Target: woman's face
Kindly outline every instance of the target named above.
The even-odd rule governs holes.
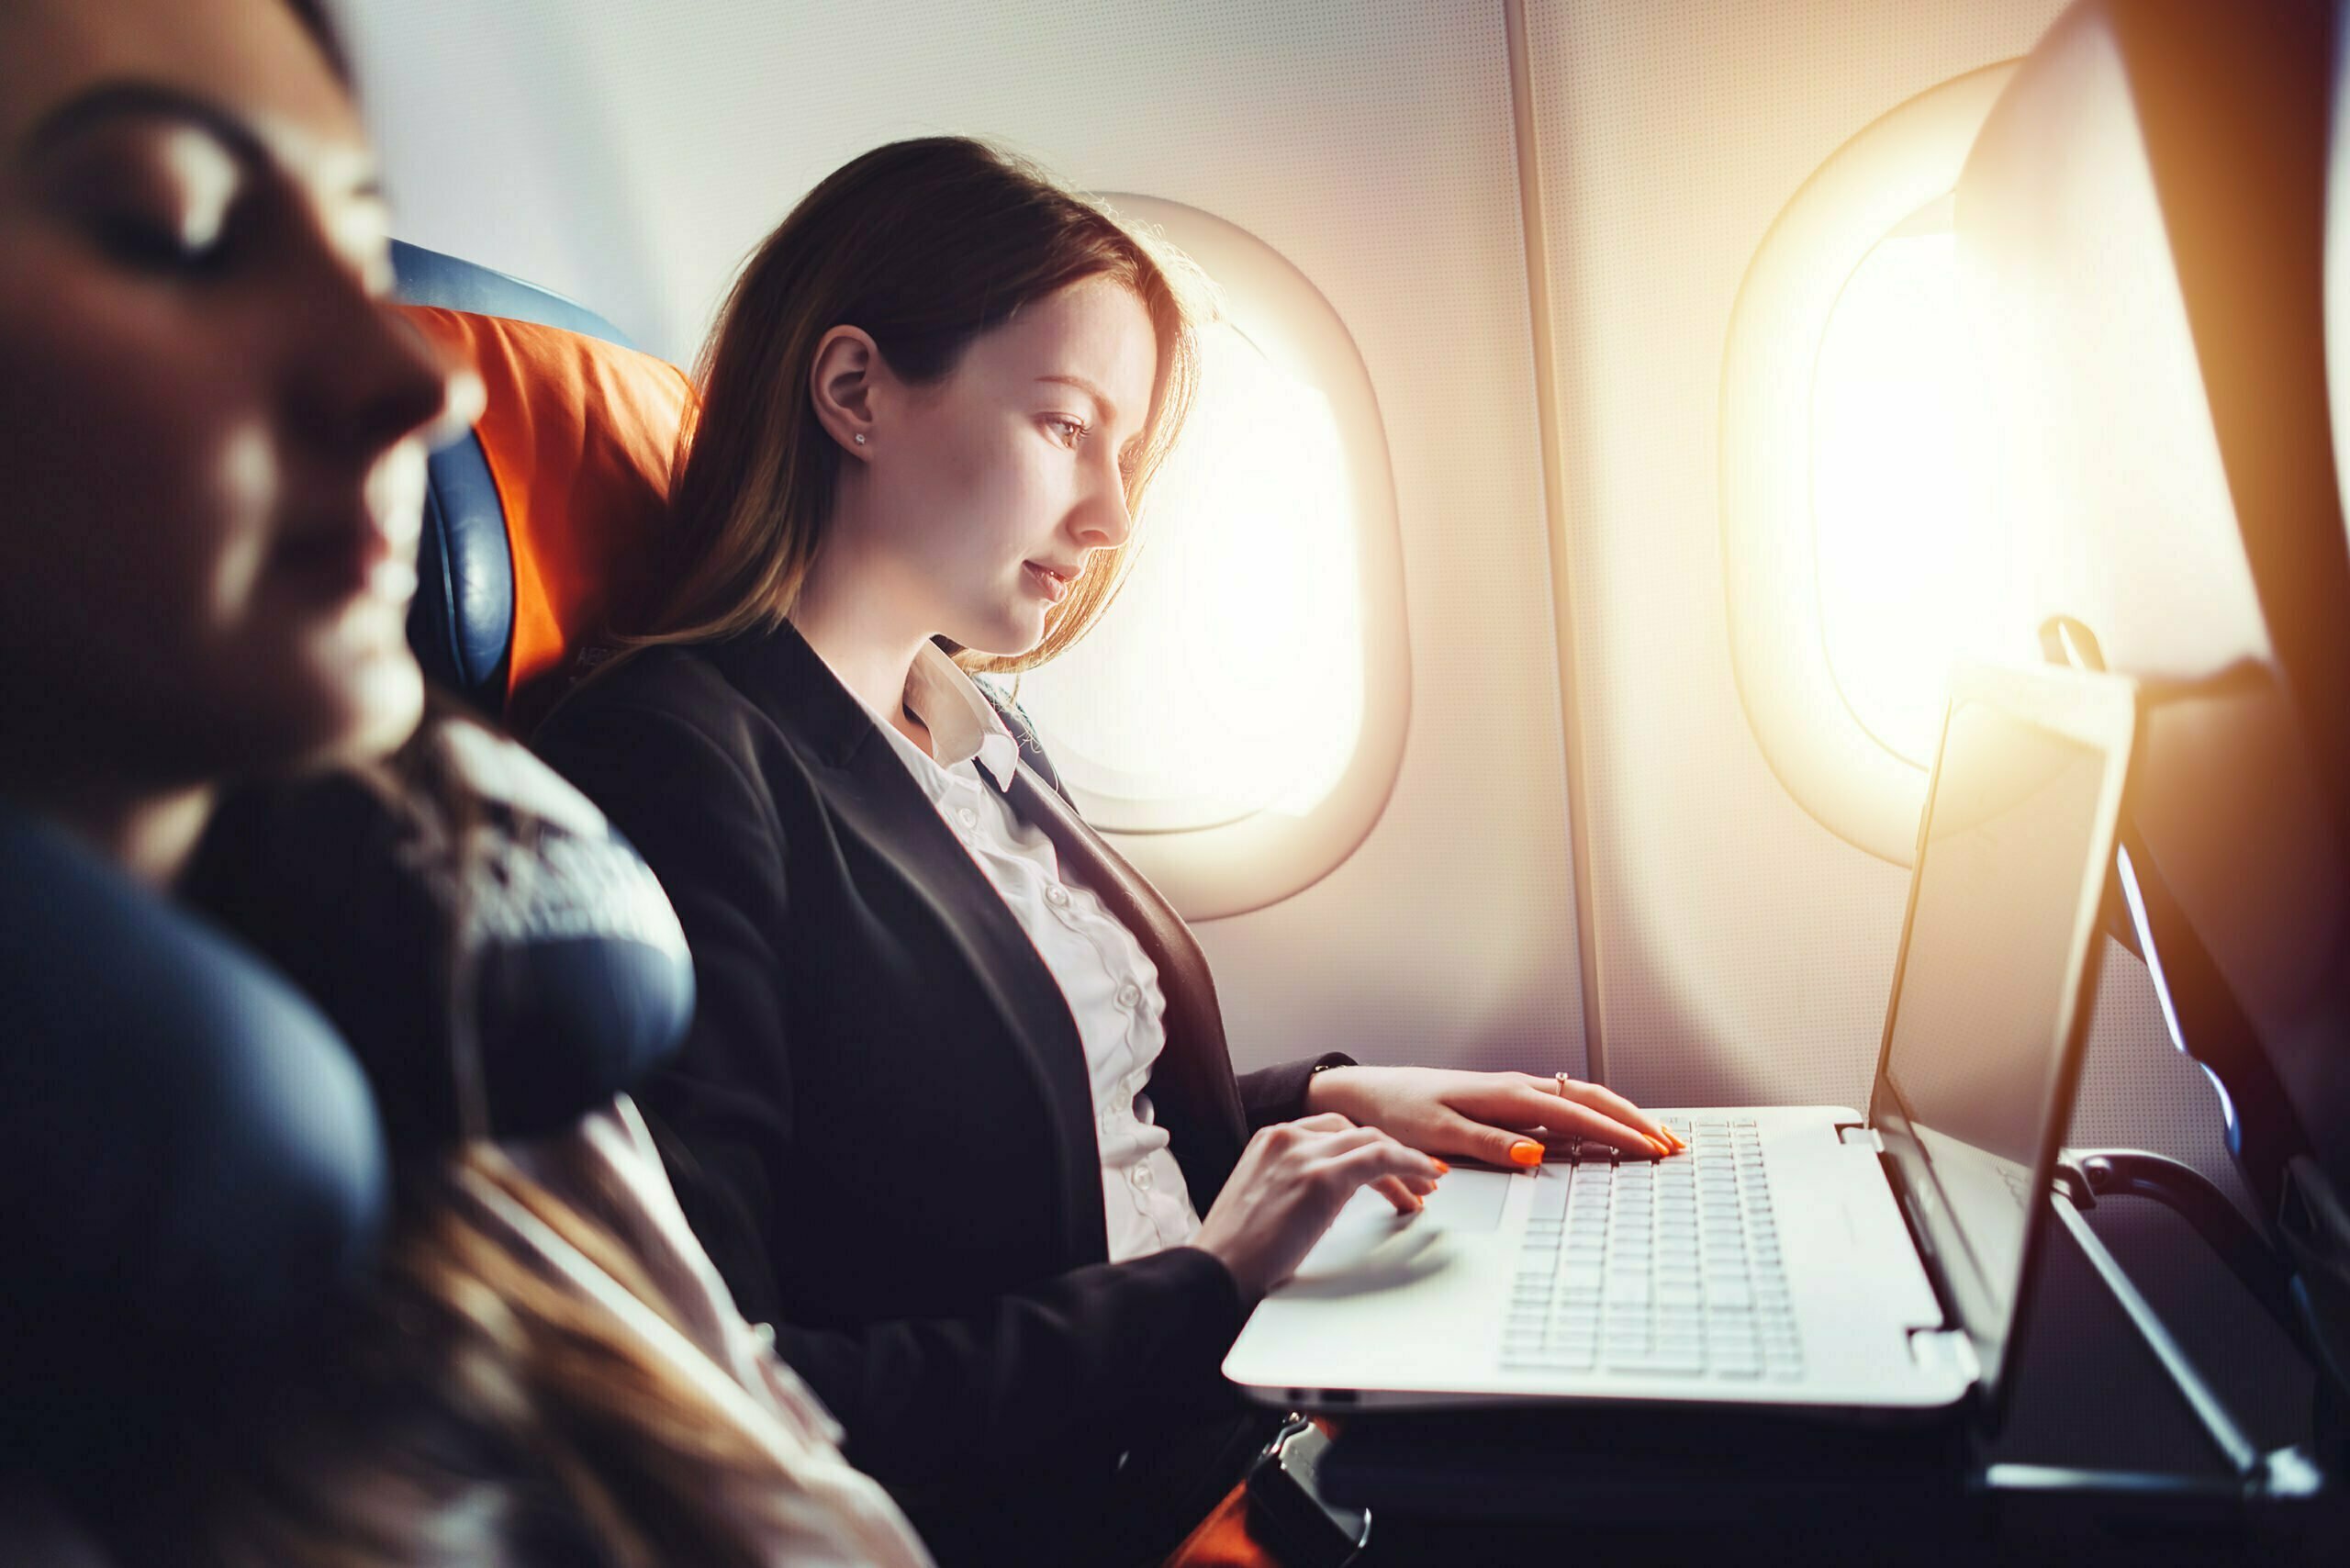
[[[383,304],[389,280],[385,213],[371,156],[349,96],[280,0],[0,0],[0,728],[21,764],[138,783],[185,785],[375,754],[397,743],[419,717],[422,681],[402,635],[419,522],[425,427],[453,414],[453,376]]]
[[[971,649],[1000,655],[1024,653],[1043,640],[1047,614],[1094,551],[1117,546],[1131,532],[1122,472],[1147,426],[1156,383],[1158,350],[1150,318],[1133,289],[1107,278],[1091,278],[1062,289],[972,342],[950,375],[933,386],[911,387],[884,381],[874,391],[875,423],[866,458],[861,569],[889,572],[928,629]]]

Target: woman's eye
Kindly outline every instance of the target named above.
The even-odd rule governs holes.
[[[233,235],[252,223],[255,188],[235,156],[208,133],[184,126],[112,128],[59,157],[44,175],[56,211],[109,261],[132,271],[187,274],[214,272],[235,247]]]
[[[141,270],[202,272],[210,270],[218,261],[223,250],[219,230],[199,241],[191,237],[184,226],[129,213],[99,214],[93,218],[91,227],[97,247],[112,260]]]
[[[1064,416],[1048,417],[1046,423],[1057,431],[1057,438],[1066,446],[1074,449],[1088,432],[1088,428],[1082,421]]]

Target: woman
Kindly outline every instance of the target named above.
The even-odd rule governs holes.
[[[285,963],[339,1020],[372,1073],[397,1189],[377,1271],[360,1298],[327,1306],[301,1380],[282,1388],[239,1383],[112,1474],[90,1467],[63,1482],[126,1560],[259,1563],[921,1563],[925,1555],[885,1495],[840,1462],[824,1416],[744,1323],[685,1227],[641,1123],[624,1100],[543,1119],[545,1136],[503,1144],[498,1026],[535,1012],[522,969],[485,961],[561,904],[574,936],[632,930],[683,949],[657,896],[608,912],[596,899],[628,866],[595,812],[512,745],[466,725],[420,722],[424,690],[404,640],[426,436],[470,414],[468,388],[390,312],[384,207],[338,55],[309,0],[9,0],[0,6],[0,469],[10,481],[0,561],[0,829],[45,838],[45,866],[72,859],[162,925],[176,895],[195,896]],[[325,878],[422,923],[401,929],[317,896]],[[14,1540],[55,1523],[1,1476]],[[104,1413],[110,1439],[154,1409],[150,1387]],[[446,951],[446,969],[386,971],[389,953]],[[592,894],[561,881],[577,854],[590,857]]]
[[[1033,740],[965,672],[1027,668],[1079,638],[1114,592],[1134,509],[1181,422],[1194,351],[1183,274],[1098,209],[973,141],[938,138],[879,148],[820,184],[750,260],[704,357],[702,404],[633,645],[557,711],[536,742],[641,847],[678,908],[697,963],[700,1010],[679,1061],[648,1091],[687,1211],[750,1314],[773,1313],[782,1350],[845,1422],[849,1456],[893,1488],[942,1560],[1013,1560],[1046,1539],[1085,1541],[1084,1561],[1162,1551],[1235,1476],[1253,1440],[1216,1370],[1251,1303],[1294,1265],[1356,1188],[1373,1183],[1401,1210],[1416,1207],[1452,1154],[1523,1166],[1571,1136],[1661,1158],[1665,1130],[1606,1091],[1561,1079],[1357,1067],[1336,1056],[1234,1079],[1204,961],[1173,911],[1076,818]]]

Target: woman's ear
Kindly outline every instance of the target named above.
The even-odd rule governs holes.
[[[862,457],[870,452],[876,431],[874,398],[877,382],[887,377],[889,371],[872,338],[861,329],[845,325],[829,328],[817,345],[810,374],[810,394],[816,417],[832,437],[853,456]]]

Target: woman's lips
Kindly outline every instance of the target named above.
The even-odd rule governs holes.
[[[1050,601],[1057,603],[1065,598],[1074,581],[1034,562],[1024,563],[1024,568],[1038,586],[1038,590]]]
[[[271,554],[272,571],[318,597],[337,600],[363,597],[403,604],[414,595],[418,580],[413,564],[403,558],[382,530],[370,526],[341,525],[302,531],[282,541]]]

